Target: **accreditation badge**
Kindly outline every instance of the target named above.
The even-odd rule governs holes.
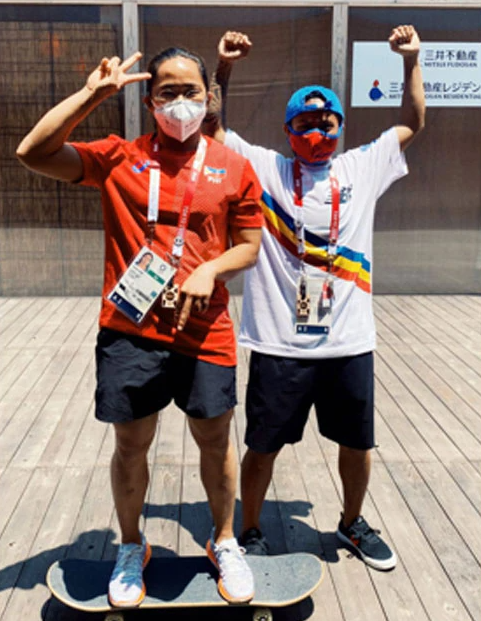
[[[117,308],[133,322],[137,324],[141,323],[155,302],[169,283],[177,269],[157,255],[150,247],[144,246],[135,257],[114,288],[107,297]]]
[[[328,335],[330,331],[332,322],[332,306],[334,294],[333,289],[333,282],[331,276],[321,274],[316,277],[301,275],[297,284],[295,313],[294,322],[294,332],[297,334],[309,334]]]

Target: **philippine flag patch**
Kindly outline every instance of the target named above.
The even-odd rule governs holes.
[[[151,161],[147,160],[143,162],[141,161],[136,162],[132,167],[132,170],[136,173],[141,173],[146,169],[149,167],[150,162]]]
[[[207,178],[208,182],[219,184],[221,183],[226,174],[226,169],[220,168],[215,168],[210,166],[204,165],[204,174]]]

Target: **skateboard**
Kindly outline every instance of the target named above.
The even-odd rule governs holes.
[[[144,572],[147,595],[138,608],[145,609],[213,607],[228,606],[249,606],[253,608],[253,621],[272,621],[271,608],[292,605],[308,597],[319,585],[323,577],[323,565],[318,557],[306,552],[273,556],[248,556],[248,562],[253,572],[256,590],[254,599],[246,604],[231,604],[222,599],[217,590],[217,571],[207,557],[200,556],[192,557],[152,558]],[[109,603],[107,595],[108,582],[114,566],[114,561],[101,561],[66,559],[56,562],[48,569],[47,584],[53,596],[68,607],[87,612],[106,613],[105,621],[123,621],[123,609],[113,608]]]

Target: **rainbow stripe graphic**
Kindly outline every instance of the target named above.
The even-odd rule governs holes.
[[[294,221],[268,193],[264,191],[261,200],[267,229],[284,248],[293,255],[297,257],[297,242]],[[342,246],[338,246],[336,258],[334,262],[333,273],[336,277],[349,281],[353,281],[358,287],[367,293],[371,293],[371,263],[365,258],[364,253],[357,252]],[[327,252],[328,244],[327,240],[306,230],[305,237],[306,256],[305,262],[327,272]]]

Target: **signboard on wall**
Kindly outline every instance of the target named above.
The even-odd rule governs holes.
[[[481,107],[481,43],[421,42],[420,59],[425,90],[426,105],[432,107]],[[388,42],[353,42],[353,53],[351,107],[400,107],[403,89],[403,61],[401,55],[391,52]]]

